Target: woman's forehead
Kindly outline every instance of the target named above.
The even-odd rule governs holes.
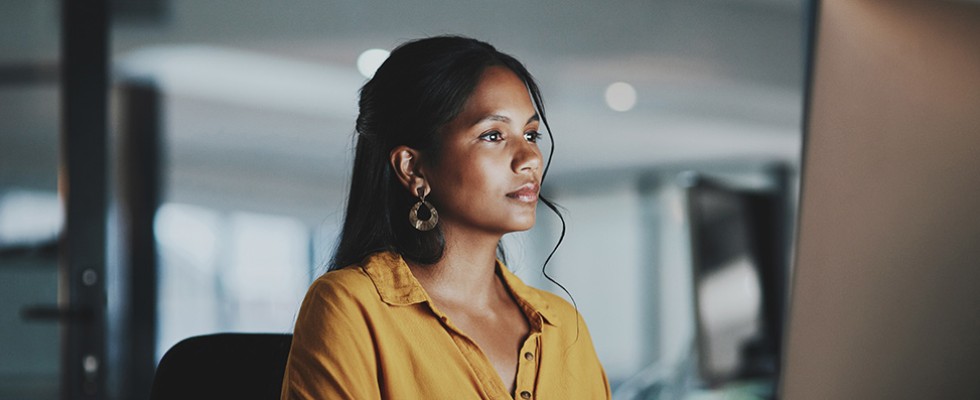
[[[525,84],[515,73],[505,67],[493,66],[484,71],[479,82],[465,104],[458,118],[469,125],[479,123],[486,120],[510,123],[516,122],[524,124],[536,121],[536,111]]]

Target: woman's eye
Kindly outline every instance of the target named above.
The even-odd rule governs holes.
[[[543,136],[540,132],[536,131],[529,131],[524,133],[525,139],[531,142],[536,142]]]
[[[496,131],[491,131],[493,132],[487,132],[479,137],[483,140],[490,141],[498,141],[502,139],[501,135],[500,133]]]

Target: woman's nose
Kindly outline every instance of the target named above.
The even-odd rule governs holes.
[[[532,172],[537,172],[540,170],[543,163],[543,158],[541,152],[534,143],[528,142],[524,143],[521,143],[515,151],[513,159],[513,168],[515,172],[521,172],[529,169]]]

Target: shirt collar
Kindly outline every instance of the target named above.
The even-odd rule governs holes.
[[[410,268],[399,254],[389,251],[382,251],[368,256],[360,266],[373,282],[382,300],[391,305],[401,306],[425,302],[430,300],[424,289],[411,272]],[[527,306],[533,311],[541,315],[545,322],[554,326],[558,326],[558,320],[551,307],[535,289],[526,285],[501,262],[497,260],[496,267],[499,274],[520,305]]]

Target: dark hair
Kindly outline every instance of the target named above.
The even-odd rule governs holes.
[[[389,162],[390,151],[397,146],[404,145],[439,158],[439,131],[459,114],[487,68],[493,66],[506,67],[517,75],[526,86],[552,144],[542,178],[542,184],[554,150],[553,139],[537,84],[521,62],[486,43],[471,38],[456,36],[439,36],[407,42],[397,47],[360,91],[359,112],[356,122],[356,148],[345,218],[338,246],[328,269],[334,270],[358,263],[371,253],[386,250],[394,251],[414,262],[431,265],[442,258],[445,242],[440,227],[424,232],[413,229],[407,218],[410,208],[418,200],[400,184]],[[562,238],[564,234],[564,221],[554,204],[543,197],[538,198],[562,219]],[[503,258],[502,248],[498,244],[498,253]]]

